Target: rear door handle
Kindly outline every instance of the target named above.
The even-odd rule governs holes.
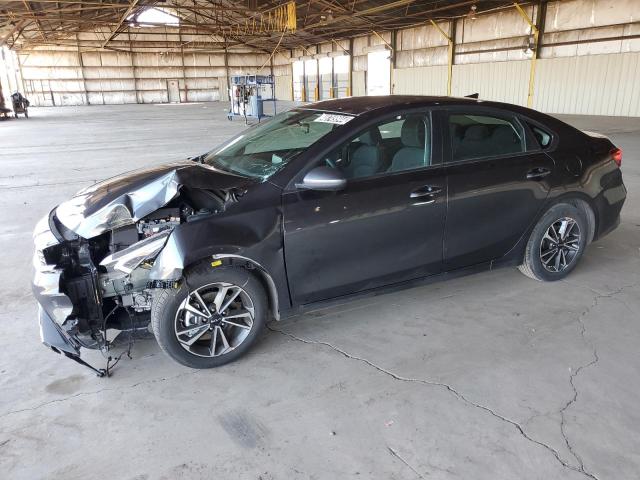
[[[438,194],[442,192],[442,187],[428,185],[419,188],[411,192],[410,198],[415,198],[434,197],[438,195]]]
[[[538,167],[533,169],[528,172],[526,178],[529,180],[538,180],[543,178],[547,176],[551,173],[551,170],[547,168],[542,167]]]

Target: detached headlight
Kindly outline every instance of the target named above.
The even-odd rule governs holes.
[[[155,258],[165,245],[168,237],[171,233],[172,229],[166,229],[157,234],[144,239],[136,243],[125,249],[119,251],[104,258],[100,264],[108,270],[116,270],[124,273],[129,274],[143,262],[147,260]]]

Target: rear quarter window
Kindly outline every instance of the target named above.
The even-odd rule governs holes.
[[[533,134],[534,137],[538,145],[543,149],[548,147],[551,145],[553,138],[551,134],[544,129],[537,126],[538,125],[533,125],[529,123],[528,125]]]

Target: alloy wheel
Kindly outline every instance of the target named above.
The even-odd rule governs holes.
[[[254,321],[254,307],[252,299],[242,287],[228,283],[218,282],[200,287],[190,292],[180,305],[175,315],[175,335],[181,346],[190,353],[203,357],[217,357],[229,353],[243,343],[249,335],[253,327]]]
[[[580,250],[581,233],[579,225],[574,219],[567,217],[563,217],[553,222],[544,234],[540,247],[540,259],[543,266],[547,271],[555,273],[564,271],[576,258]]]

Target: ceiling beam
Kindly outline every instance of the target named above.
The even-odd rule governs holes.
[[[28,1],[27,0],[23,0],[23,3],[28,13],[33,16],[35,22],[41,36],[42,40],[45,40],[46,38],[42,28],[42,26],[39,20],[35,15]]]
[[[10,38],[11,38],[13,34],[20,30],[22,27],[28,23],[28,20],[19,20],[4,36],[0,37],[0,46],[4,46],[9,39]]]
[[[100,47],[103,48],[117,35],[120,27],[125,21],[137,5],[139,0],[132,0],[127,10],[122,16],[110,35],[106,40]]]

